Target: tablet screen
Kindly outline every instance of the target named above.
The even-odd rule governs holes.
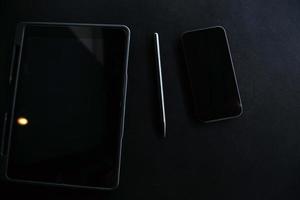
[[[15,106],[13,113],[10,148],[7,173],[8,177],[21,180],[94,187],[115,187],[118,181],[119,162],[122,133],[123,113],[125,93],[125,80],[127,56],[128,32],[124,27],[94,26],[27,25],[25,29],[17,84]]]

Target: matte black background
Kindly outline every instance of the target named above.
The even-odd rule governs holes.
[[[127,24],[132,32],[129,67],[129,84],[124,145],[120,187],[115,192],[79,191],[25,185],[1,184],[1,199],[14,199],[21,194],[23,198],[50,199],[248,199],[300,199],[300,59],[299,55],[300,49],[300,2],[296,0],[281,1],[237,0],[190,0],[116,1],[112,0],[68,1],[57,0],[47,1],[25,1],[7,0],[1,2],[1,25],[0,66],[1,118],[4,109],[10,56],[15,26],[17,21],[47,21]],[[191,118],[191,105],[188,97],[186,75],[179,40],[180,34],[185,31],[215,25],[224,25],[227,29],[245,113],[239,119],[210,124],[201,124]],[[165,84],[166,106],[169,136],[167,140],[160,139],[157,132],[157,97],[152,34],[155,30],[160,33],[163,69]]]

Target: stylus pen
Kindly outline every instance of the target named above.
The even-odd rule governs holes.
[[[163,131],[163,137],[166,138],[167,136],[166,130],[167,128],[166,121],[165,106],[164,97],[163,82],[161,65],[160,48],[159,37],[158,33],[154,33],[155,45],[156,61],[158,74],[159,86],[159,95],[161,106],[161,119]]]

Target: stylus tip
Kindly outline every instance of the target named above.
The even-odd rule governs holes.
[[[164,123],[163,128],[163,137],[166,138],[167,138],[167,130],[166,123]]]

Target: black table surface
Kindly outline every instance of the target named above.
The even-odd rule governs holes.
[[[83,1],[75,0],[27,1],[8,0],[1,1],[0,83],[0,116],[2,121],[7,93],[7,83],[13,36],[17,22],[24,21],[70,22],[89,23],[123,24],[132,29],[129,66],[129,82],[125,132],[120,185],[116,191],[80,191],[58,188],[50,188],[28,185],[2,183],[0,187],[1,199],[14,199],[21,195],[23,198],[50,199],[230,199],[300,199],[300,31],[300,2],[296,0],[283,1],[277,0],[270,1],[248,0],[243,1],[233,0],[155,0],[149,1],[129,0],[95,0]],[[184,64],[180,44],[180,36],[184,31],[222,24],[227,30],[245,112],[240,118],[211,124],[203,124],[193,119]],[[165,84],[165,94],[168,125],[168,139],[160,139],[158,121],[159,115],[153,41],[153,32],[160,33],[163,72]]]

